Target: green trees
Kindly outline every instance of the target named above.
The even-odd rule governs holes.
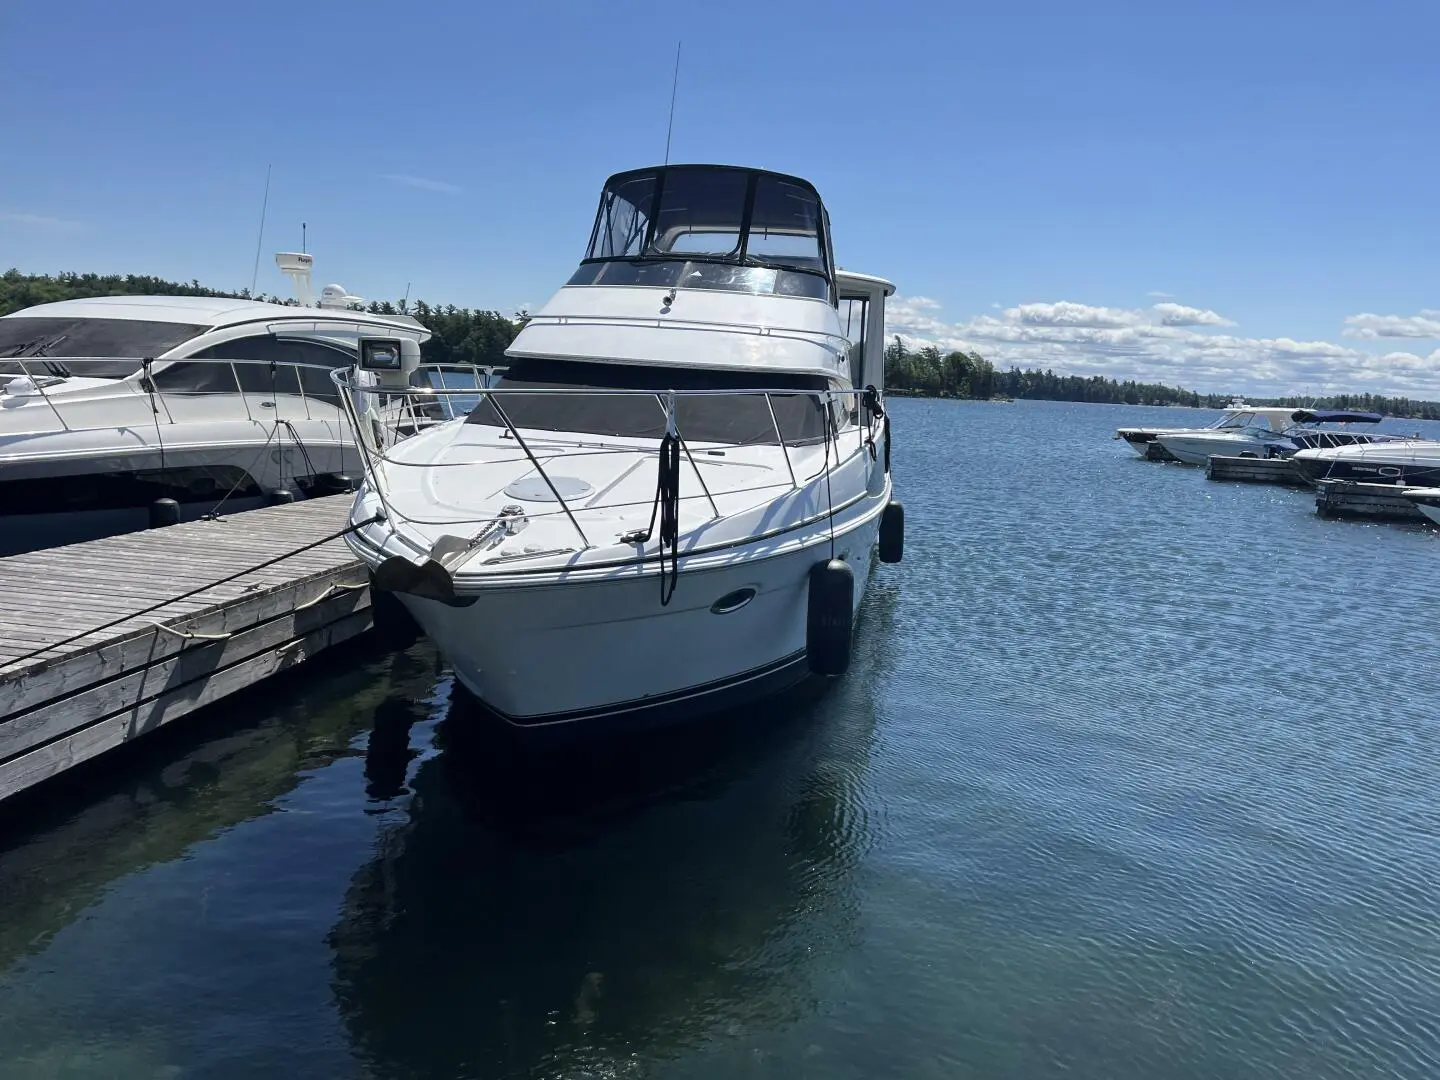
[[[1119,382],[1099,376],[1058,375],[1050,370],[1012,368],[1000,372],[976,352],[951,351],[945,355],[933,345],[911,350],[897,335],[884,352],[887,391],[924,396],[983,399],[1002,397],[1120,404],[1163,405],[1221,408],[1231,399],[1228,395],[1202,394],[1190,390],[1129,380]],[[1366,394],[1344,394],[1315,398],[1246,399],[1252,404],[1291,407],[1350,409],[1376,412],[1403,418],[1440,419],[1440,403]]]
[[[1012,369],[999,372],[977,352],[952,351],[945,355],[934,345],[911,350],[896,336],[884,352],[887,389],[927,396],[984,399],[999,397],[1158,405],[1221,406],[1226,400],[1220,395],[1201,395],[1192,391],[1131,381],[1120,383],[1102,377],[1062,376],[1050,371]]]

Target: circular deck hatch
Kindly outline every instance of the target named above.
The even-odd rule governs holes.
[[[557,502],[556,496],[544,479],[536,474],[515,480],[503,490],[505,494],[522,501],[539,502]],[[567,501],[584,497],[594,489],[591,484],[578,478],[562,476],[552,476],[550,480],[559,496]]]

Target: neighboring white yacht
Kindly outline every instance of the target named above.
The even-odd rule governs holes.
[[[1344,410],[1323,410],[1280,408],[1252,408],[1237,415],[1225,429],[1160,434],[1157,439],[1167,452],[1183,463],[1204,466],[1210,456],[1288,457],[1305,448],[1338,446],[1391,440],[1397,436],[1323,426],[1329,424],[1374,426],[1383,420],[1382,414]]]
[[[1323,479],[1329,479],[1423,487],[1440,486],[1440,441],[1415,438],[1394,437],[1389,440],[1373,444],[1299,450],[1291,459],[1292,466],[1303,478],[1313,483]]]
[[[1175,460],[1156,442],[1158,435],[1203,433],[1218,429],[1223,430],[1235,426],[1234,421],[1239,414],[1247,412],[1250,408],[1242,399],[1232,399],[1220,416],[1210,424],[1201,427],[1179,428],[1123,427],[1116,429],[1113,438],[1122,439],[1140,456],[1153,460]]]
[[[511,365],[468,416],[398,440],[376,414],[354,417],[367,465],[347,541],[372,570],[378,621],[412,614],[473,695],[520,730],[551,736],[663,722],[733,705],[847,666],[852,626],[878,547],[882,562],[900,559],[904,516],[891,497],[889,430],[883,404],[884,302],[895,289],[887,280],[835,270],[827,214],[813,185],[794,176],[727,166],[653,167],[612,176],[604,187],[587,254],[565,287],[528,321],[507,353]],[[405,387],[406,345],[362,342],[361,370],[378,373],[386,389]]]
[[[0,318],[0,555],[145,527],[156,501],[173,499],[182,518],[250,508],[283,491],[298,497],[337,490],[361,468],[330,370],[354,364],[359,337],[381,333],[423,342],[430,335],[409,315],[367,315],[340,286],[326,286],[316,304],[309,285],[310,255],[283,252],[276,260],[295,282],[301,306],[192,296],[107,296],[38,305]]]

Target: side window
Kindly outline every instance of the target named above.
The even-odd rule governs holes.
[[[231,366],[223,363],[203,363],[179,361],[155,371],[152,377],[157,392],[175,394],[200,394],[235,393],[237,389],[236,376]]]
[[[336,368],[351,367],[355,362],[354,355],[345,350],[317,343],[307,342],[288,342],[295,350],[295,362],[313,366],[298,368],[300,382],[307,399],[322,401],[337,409],[341,407],[340,392],[330,377],[330,372]]]
[[[353,358],[344,350],[316,342],[281,339],[265,334],[239,339],[203,350],[198,356],[234,359],[240,387],[245,393],[263,396],[298,395],[303,391],[306,397],[323,401],[336,408],[340,406],[338,390],[329,378],[329,370],[353,364]],[[295,365],[320,365],[315,367],[299,367]],[[272,374],[271,363],[276,365]]]

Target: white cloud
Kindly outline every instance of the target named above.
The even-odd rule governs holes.
[[[1174,294],[1161,290],[1150,290],[1146,295],[1151,298],[1162,300],[1169,300],[1174,299]]]
[[[55,233],[72,233],[81,231],[86,227],[81,222],[33,213],[23,212],[0,211],[0,225],[10,225],[32,230]]]
[[[1425,357],[1402,351],[1381,355],[1329,341],[1303,341],[1285,337],[1247,337],[1218,330],[1234,324],[1214,311],[1165,302],[1149,308],[1114,308],[1065,301],[1023,304],[949,323],[929,298],[894,297],[887,306],[887,330],[913,346],[933,344],[944,350],[977,351],[997,367],[1047,367],[1060,373],[1166,383],[1206,392],[1274,396],[1299,393],[1371,392],[1440,400],[1440,348]]]
[[[459,194],[462,189],[457,185],[445,181],[405,174],[381,174],[380,178],[390,182],[422,190],[450,194]]]
[[[1235,324],[1211,310],[1191,307],[1171,302],[1164,302],[1153,305],[1152,310],[1160,314],[1162,325],[1173,326],[1230,326]]]
[[[1401,338],[1432,339],[1440,338],[1440,312],[1426,309],[1414,316],[1380,315],[1365,313],[1349,316],[1345,320],[1344,336],[1363,339]]]
[[[1007,318],[1032,326],[1119,327],[1131,325],[1139,319],[1139,313],[1127,310],[1092,306],[1065,301],[1053,303],[1030,303],[1007,309],[1003,312]]]

